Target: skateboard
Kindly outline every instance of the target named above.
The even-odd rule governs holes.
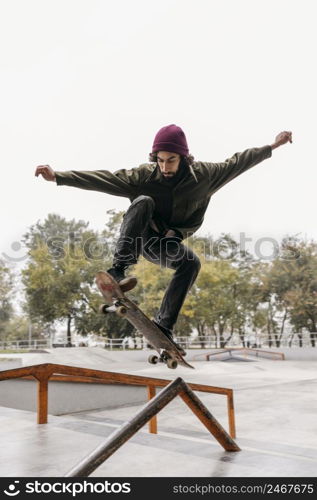
[[[172,340],[168,339],[164,334],[141,310],[135,303],[126,296],[112,276],[106,272],[101,271],[96,274],[96,283],[100,291],[107,303],[100,306],[99,311],[104,314],[115,313],[119,316],[128,320],[145,338],[150,345],[157,351],[158,355],[151,354],[148,359],[149,363],[154,364],[161,362],[166,364],[168,368],[173,369],[177,368],[178,364],[188,368],[195,368],[185,360]]]

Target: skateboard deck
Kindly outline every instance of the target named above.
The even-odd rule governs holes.
[[[96,283],[100,291],[108,304],[101,305],[100,310],[103,314],[113,313],[113,312],[126,319],[141,333],[152,347],[157,351],[158,355],[151,355],[148,360],[152,365],[161,362],[165,363],[170,368],[175,369],[178,364],[188,368],[195,368],[185,360],[172,340],[169,340],[164,334],[141,310],[135,303],[126,296],[112,276],[106,272],[101,271],[96,274]]]

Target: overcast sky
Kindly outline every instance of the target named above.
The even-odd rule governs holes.
[[[65,217],[89,221],[92,229],[103,229],[106,210],[111,208],[126,209],[130,203],[127,199],[68,187],[59,187],[34,176],[35,165],[48,163],[56,170],[82,170],[131,168],[147,161],[155,133],[164,125],[174,123],[184,128],[191,152],[197,160],[219,162],[246,148],[271,144],[279,131],[292,129],[294,142],[273,150],[273,156],[222,188],[212,199],[199,234],[229,232],[237,237],[242,232],[255,240],[262,237],[279,239],[287,233],[317,240],[317,228],[315,223],[316,159],[316,2],[312,0],[132,0],[0,0],[1,100],[0,124],[1,130],[1,253],[17,259],[23,253],[18,244],[28,227],[53,212]]]

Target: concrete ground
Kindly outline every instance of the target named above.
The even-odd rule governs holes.
[[[234,393],[237,434],[236,441],[242,451],[234,453],[226,452],[193,414],[180,398],[175,399],[158,416],[158,435],[149,434],[145,427],[92,474],[97,477],[167,476],[176,477],[315,477],[317,469],[317,379],[315,353],[313,349],[304,356],[302,351],[297,355],[287,356],[285,361],[237,356],[226,361],[193,361],[195,371],[180,367],[176,371],[168,370],[164,365],[153,366],[146,363],[147,352],[109,352],[97,348],[79,349],[55,349],[48,353],[7,356],[0,369],[46,362],[74,365],[147,376],[172,379],[180,375],[185,381],[232,388]],[[50,415],[48,424],[38,426],[34,412],[0,407],[0,434],[2,444],[0,454],[0,476],[16,477],[47,476],[62,476],[109,436],[116,429],[139,411],[142,405],[138,403],[110,408],[85,410],[61,416]],[[228,428],[226,398],[220,395],[196,393],[223,427]],[[198,354],[190,352],[189,359]]]

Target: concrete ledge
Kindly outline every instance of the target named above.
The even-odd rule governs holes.
[[[85,410],[114,408],[126,405],[132,405],[145,403],[147,399],[146,387],[142,387],[113,384],[106,384],[59,382],[49,381],[48,400],[48,413],[52,415],[62,415],[81,411]],[[36,412],[37,408],[37,382],[32,380],[23,380],[13,380],[1,381],[0,386],[0,406]]]

